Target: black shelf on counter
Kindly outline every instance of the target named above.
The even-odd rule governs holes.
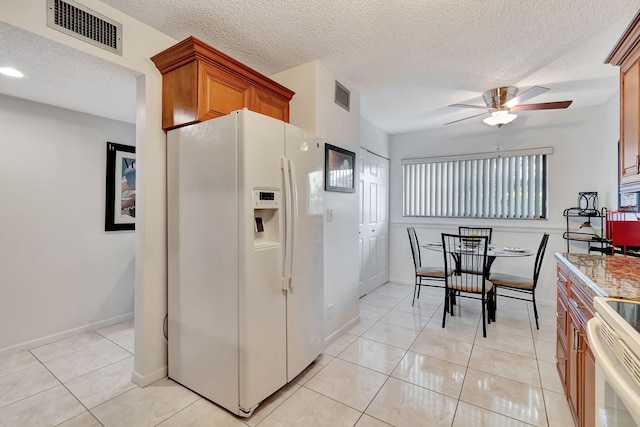
[[[567,241],[567,253],[570,253],[570,241],[580,241],[588,243],[588,252],[599,252],[610,255],[613,254],[611,240],[604,238],[605,222],[607,207],[600,210],[592,209],[585,209],[578,207],[564,209],[563,215],[566,219],[566,230],[563,234],[563,238]],[[570,218],[585,218],[590,224],[592,219],[599,219],[599,235],[597,234],[573,231],[569,231],[569,226]],[[596,230],[595,224],[591,224],[591,228]]]

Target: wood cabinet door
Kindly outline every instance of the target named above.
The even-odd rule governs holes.
[[[622,72],[621,79],[621,117],[622,121],[621,126],[621,136],[622,140],[620,145],[621,169],[621,182],[628,182],[640,179],[638,168],[639,140],[640,124],[640,60],[629,68],[626,72]]]
[[[584,411],[582,411],[583,419],[583,426],[587,427],[591,427],[595,426],[596,414],[595,407],[596,401],[595,392],[595,359],[586,340],[582,340],[584,344],[582,349],[583,365],[583,398],[582,400]]]
[[[248,108],[252,110],[271,117],[287,122],[289,122],[289,102],[270,94],[265,91],[255,87],[251,87],[251,100]]]
[[[250,87],[249,83],[213,66],[202,62],[199,63],[198,106],[199,121],[201,121],[221,116],[246,107],[250,108]]]
[[[559,375],[566,393],[568,388],[567,377],[567,317],[566,296],[562,294],[559,289],[557,299],[557,331],[556,354],[556,362]]]
[[[579,378],[580,374],[579,357],[579,335],[580,327],[578,322],[576,321],[571,312],[569,311],[567,329],[568,333],[567,342],[568,346],[567,350],[568,352],[567,363],[568,367],[567,378],[567,392],[570,408],[574,416],[574,419],[579,420]]]

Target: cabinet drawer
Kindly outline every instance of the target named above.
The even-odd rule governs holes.
[[[567,274],[563,272],[561,268],[559,266],[557,269],[557,285],[559,289],[563,290],[566,295],[568,292],[568,288],[570,280]]]
[[[586,328],[586,324],[594,315],[593,302],[578,285],[571,283],[569,293],[569,300],[567,309],[572,310],[576,313],[578,320],[583,327]]]

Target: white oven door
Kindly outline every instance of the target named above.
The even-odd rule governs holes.
[[[602,334],[602,320],[596,316],[588,321],[588,331],[589,345],[596,360],[596,427],[633,427],[640,426],[640,387],[618,360],[609,344]]]

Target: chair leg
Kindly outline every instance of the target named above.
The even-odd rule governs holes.
[[[486,302],[483,298],[482,301],[482,305],[483,303],[482,312],[483,331],[483,337],[487,338],[486,337],[486,313]]]
[[[454,306],[456,303],[456,292],[454,291],[450,291],[449,294],[449,304],[450,312],[451,316],[454,316]]]
[[[533,304],[534,312],[536,323],[536,328],[539,329],[538,319],[538,315],[536,303],[535,298],[535,291],[533,291],[532,294],[532,300]]]
[[[496,312],[498,309],[498,288],[494,286],[490,293],[491,299],[490,297],[489,301],[491,304],[489,312],[489,319],[493,322],[497,321],[496,320]]]
[[[442,328],[446,327],[445,326],[446,316],[449,309],[449,294],[448,296],[449,291],[445,289],[445,295],[444,306],[442,324]]]
[[[419,286],[418,283],[417,277],[415,282],[414,289],[412,304],[412,308],[413,307],[415,302],[416,296],[416,288]]]
[[[493,289],[493,313],[492,320],[495,321],[496,319],[497,304],[498,296],[498,288],[494,286]]]

